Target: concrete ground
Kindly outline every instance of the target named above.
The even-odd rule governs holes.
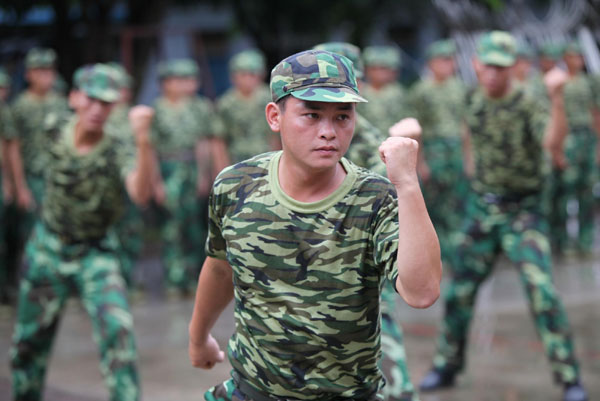
[[[500,261],[492,278],[482,287],[471,332],[467,371],[460,376],[456,387],[450,390],[421,396],[422,401],[539,401],[560,400],[561,389],[552,385],[550,370],[531,321],[517,273],[508,263]],[[162,274],[155,258],[141,262],[137,280],[148,287],[145,298],[133,302],[143,401],[176,401],[201,400],[206,389],[228,377],[229,363],[223,363],[209,371],[195,369],[189,364],[187,354],[187,327],[192,311],[192,300],[166,298],[159,286]],[[97,351],[91,336],[91,327],[86,314],[75,301],[67,307],[56,341],[48,371],[45,401],[89,401],[108,400],[108,395],[99,372]],[[555,281],[566,305],[575,335],[577,355],[580,359],[584,382],[593,400],[600,400],[600,290],[600,255],[592,259],[559,261],[555,269]],[[430,366],[437,326],[442,312],[441,300],[428,310],[413,310],[398,299],[398,313],[403,322],[409,367],[416,385]],[[14,322],[14,313],[5,307],[0,321],[0,401],[10,399],[10,373],[7,361],[10,338]],[[231,306],[220,318],[213,333],[223,347],[234,328]]]

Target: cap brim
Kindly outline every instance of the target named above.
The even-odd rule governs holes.
[[[310,87],[308,88],[290,92],[291,95],[298,99],[310,101],[325,102],[358,103],[366,103],[368,101],[349,88],[341,87]]]
[[[109,103],[114,103],[119,99],[120,95],[118,90],[114,90],[112,89],[108,90],[96,91],[90,91],[83,89],[81,90],[90,98],[97,99]]]
[[[485,55],[480,55],[479,59],[483,64],[504,67],[510,67],[514,65],[516,61],[516,57],[512,55],[508,55],[503,53],[497,52],[490,52]]]

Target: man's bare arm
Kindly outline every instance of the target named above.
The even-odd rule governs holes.
[[[126,188],[129,196],[133,202],[139,205],[146,205],[152,194],[151,178],[153,165],[153,152],[149,137],[150,126],[154,111],[149,106],[135,106],[130,112],[129,117],[132,128],[134,132],[137,152],[136,165],[136,169],[127,176],[126,183]]]
[[[565,113],[563,93],[563,88],[568,78],[565,72],[557,68],[554,68],[544,75],[544,80],[550,99],[550,120],[544,136],[543,145],[550,154],[554,165],[560,168],[564,168],[566,164],[564,153],[564,142],[568,132],[567,118]]]

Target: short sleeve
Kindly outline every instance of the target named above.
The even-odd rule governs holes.
[[[385,277],[392,283],[396,282],[398,275],[397,265],[398,237],[398,217],[397,198],[390,188],[383,205],[379,209],[377,213],[373,238],[374,260],[376,266],[380,266]]]
[[[227,249],[225,240],[222,234],[222,229],[223,199],[226,195],[220,193],[220,181],[218,176],[209,196],[208,221],[208,233],[206,245],[206,255],[217,259],[226,260],[226,251]]]
[[[0,138],[8,140],[18,139],[17,131],[15,127],[13,118],[12,113],[10,107],[4,103],[0,105]]]

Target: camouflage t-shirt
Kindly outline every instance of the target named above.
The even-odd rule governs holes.
[[[600,103],[600,94],[595,91],[595,86],[591,78],[584,74],[580,74],[568,80],[564,87],[564,98],[565,110],[568,122],[570,132],[583,128],[590,128],[593,122],[591,112],[593,108],[598,108]]]
[[[387,169],[379,155],[379,147],[386,138],[378,129],[358,113],[356,113],[356,124],[354,134],[350,145],[345,157],[360,167],[365,168],[384,176],[387,176]]]
[[[135,157],[130,153],[131,147],[124,145],[115,133],[106,133],[98,144],[88,154],[78,154],[74,144],[75,117],[64,126],[49,153],[49,162],[46,169],[46,190],[42,208],[42,221],[53,232],[74,242],[82,242],[100,239],[104,237],[108,229],[118,218],[123,208],[125,189],[125,179],[128,173],[134,169]]]
[[[545,159],[542,145],[542,141],[548,117],[543,106],[525,94],[523,90],[516,88],[500,100],[489,98],[480,88],[468,93],[466,103],[466,122],[471,134],[471,144],[475,165],[475,175],[472,183],[473,189],[480,193],[489,192],[500,195],[521,195],[541,191],[545,171],[544,164]]]
[[[14,125],[21,145],[21,149],[25,173],[42,177],[47,161],[48,151],[55,138],[51,137],[47,128],[49,123],[47,119],[51,117],[59,120],[70,113],[66,99],[62,96],[55,93],[50,93],[42,99],[34,97],[31,93],[24,91],[15,101],[12,106]]]
[[[261,393],[284,399],[330,400],[343,398],[366,399],[383,386],[382,375],[377,365],[380,349],[380,291],[385,278],[395,283],[397,277],[396,258],[398,235],[397,199],[395,189],[387,179],[360,168],[345,159],[340,161],[347,172],[345,180],[335,192],[319,202],[302,203],[286,195],[279,185],[278,168],[281,152],[270,152],[227,168],[216,179],[210,199],[207,250],[209,256],[228,261],[233,270],[236,330],[229,343],[229,358],[237,377]]]
[[[229,89],[226,93],[221,96],[217,103],[217,107],[220,126],[219,134],[226,142],[232,163],[236,163],[271,150],[270,141],[274,133],[270,130],[265,117],[265,107],[271,100],[270,89],[264,84],[258,88],[250,98],[242,98],[234,88]]]
[[[411,116],[410,106],[406,92],[399,83],[392,83],[377,91],[366,83],[361,89],[361,96],[368,100],[368,103],[357,103],[357,111],[361,113],[367,120],[387,136],[389,128],[401,119]]]
[[[464,111],[465,87],[457,78],[451,78],[441,83],[437,83],[432,79],[428,79],[421,81],[415,85],[411,92],[410,96],[411,108],[414,113],[413,117],[417,118],[423,130],[423,141],[426,147],[427,140],[440,138],[445,139],[460,139],[461,137]]]
[[[166,98],[160,98],[156,101],[151,136],[151,140],[160,158],[188,159],[193,160],[195,146],[198,140],[212,136],[214,129],[212,121],[214,114],[210,100],[198,97],[194,97],[173,105]]]

